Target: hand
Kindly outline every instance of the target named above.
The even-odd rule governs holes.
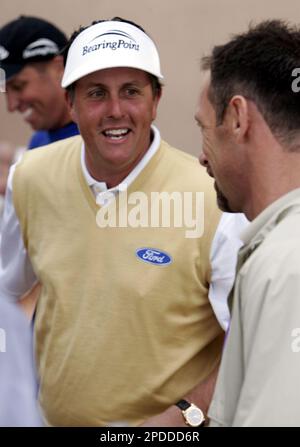
[[[13,148],[9,143],[4,142],[0,142],[0,194],[3,195],[5,194],[6,184],[10,165],[12,164],[15,150],[14,146]]]
[[[161,413],[152,417],[147,419],[141,426],[144,427],[183,427],[188,428],[188,426],[186,425],[180,409],[173,405],[168,408],[168,409]]]
[[[36,282],[32,287],[26,294],[22,296],[19,302],[19,304],[22,309],[25,313],[27,317],[28,317],[30,321],[33,317],[37,302],[41,292],[41,287],[40,283]]]

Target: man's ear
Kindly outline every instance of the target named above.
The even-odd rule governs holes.
[[[153,101],[152,114],[152,120],[153,122],[156,118],[157,114],[158,103],[159,104],[161,96],[162,96],[162,88],[158,91],[157,91]]]
[[[74,93],[72,94],[66,90],[65,92],[65,96],[68,107],[69,112],[71,116],[73,122],[77,123],[77,114],[74,107]]]
[[[50,62],[52,67],[55,71],[59,80],[60,82],[63,76],[64,68],[63,56],[59,55],[56,55]]]
[[[231,99],[227,108],[226,117],[227,123],[232,135],[239,143],[243,141],[246,137],[248,133],[250,123],[249,114],[249,106],[248,102],[246,98],[240,95],[234,95]]]

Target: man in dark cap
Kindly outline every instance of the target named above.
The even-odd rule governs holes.
[[[60,53],[67,43],[67,39],[64,33],[55,26],[47,21],[39,18],[27,16],[20,16],[19,18],[8,23],[0,29],[0,68],[4,69],[6,80],[6,94],[7,108],[9,112],[17,111],[21,113],[25,121],[36,131],[32,137],[29,145],[30,149],[72,136],[78,133],[77,127],[72,121],[69,113],[64,91],[60,85],[63,72],[63,59]]]
[[[61,81],[64,69],[63,58],[61,52],[67,43],[67,36],[54,25],[46,20],[35,17],[23,15],[0,28],[0,68],[5,71],[6,87],[6,96],[7,108],[9,112],[17,111],[22,114],[25,121],[36,131],[31,138],[27,148],[32,149],[79,134],[77,125],[73,122],[69,113],[64,90],[61,86]],[[35,296],[40,290],[36,287],[23,302],[24,309],[30,316],[33,311]],[[4,179],[0,171],[0,177]]]

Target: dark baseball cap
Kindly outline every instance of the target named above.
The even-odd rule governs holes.
[[[55,26],[46,20],[29,16],[20,16],[19,18],[8,23],[0,29],[0,66],[5,72],[6,80],[8,80],[19,72],[27,63],[49,60],[56,56],[67,45],[67,38],[65,34]]]

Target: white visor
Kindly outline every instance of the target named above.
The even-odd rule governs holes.
[[[79,34],[75,39],[70,47],[68,54],[64,73],[62,81],[62,87],[67,87],[79,79],[93,72],[109,68],[120,67],[136,68],[147,72],[155,76],[160,79],[163,79],[160,68],[160,62],[158,52],[154,43],[147,35],[138,28],[126,22],[112,21],[106,21],[91,26]]]

